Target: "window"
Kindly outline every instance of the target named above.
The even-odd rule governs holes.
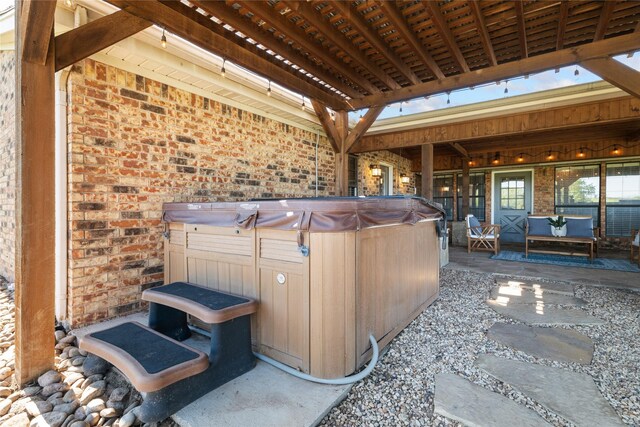
[[[354,155],[348,155],[348,196],[358,196],[358,157]]]
[[[632,228],[637,228],[640,224],[640,162],[630,162],[626,163],[606,164],[606,236],[629,236]]]
[[[599,225],[599,210],[600,182],[599,165],[587,165],[583,166],[556,167],[555,172],[555,214],[564,214],[587,215],[592,216],[595,225]]]
[[[470,173],[469,178],[469,213],[475,216],[480,221],[485,221],[485,174],[482,172],[478,173]],[[457,174],[457,218],[459,222],[464,220],[462,209],[462,174]]]
[[[442,204],[446,212],[448,221],[453,219],[453,204],[454,200],[453,183],[453,174],[447,174],[445,175],[434,175],[433,184],[433,201]]]
[[[524,178],[502,178],[500,185],[500,209],[505,210],[521,210],[525,209],[525,193]]]

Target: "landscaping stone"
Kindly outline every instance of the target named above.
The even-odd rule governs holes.
[[[97,374],[104,375],[110,367],[110,364],[102,358],[90,354],[86,358],[83,365],[83,372],[86,377],[90,377]]]
[[[22,412],[21,412],[8,419],[3,422],[2,426],[5,427],[24,427],[29,425],[29,419],[26,413]]]
[[[539,290],[532,290],[519,287],[509,286],[496,286],[491,290],[490,299],[501,302],[505,302],[510,305],[515,304],[536,304],[540,303],[558,305],[563,305],[582,306],[586,304],[584,300],[573,296],[564,294]]]
[[[106,386],[105,381],[101,380],[102,381],[97,381],[88,385],[86,389],[84,390],[80,399],[80,404],[87,404],[88,402],[104,393]]]
[[[40,415],[32,419],[29,425],[31,427],[60,427],[67,418],[67,414],[60,412],[50,412],[45,414]]]
[[[531,327],[519,324],[496,323],[488,330],[488,337],[510,347],[536,357],[565,362],[571,362],[583,364],[591,364],[594,348],[593,341],[585,335],[578,332],[566,329],[556,328]]]
[[[25,404],[25,408],[27,412],[31,417],[35,417],[41,414],[47,413],[52,411],[53,406],[50,402],[44,401],[32,401]]]
[[[614,410],[602,396],[590,375],[573,372],[568,370],[511,360],[489,355],[482,355],[476,361],[476,365],[494,377],[508,384],[579,427],[606,426],[622,426],[623,424]]]
[[[487,300],[486,302],[492,309],[498,313],[522,322],[534,325],[540,325],[544,324],[551,325],[601,325],[605,323],[602,319],[597,318],[589,314],[582,310],[551,307],[544,304],[540,305],[526,304],[504,304],[495,300]]]
[[[38,384],[43,388],[54,383],[60,382],[61,380],[61,375],[57,371],[51,370],[41,375],[38,379]]]
[[[442,415],[471,427],[482,427],[486,426],[499,427],[509,427],[518,426],[522,427],[549,426],[551,425],[534,412],[499,394],[490,391],[454,374],[438,374],[435,378],[435,386],[434,409],[435,413]]]

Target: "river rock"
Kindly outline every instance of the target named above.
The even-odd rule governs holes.
[[[83,379],[84,377],[81,373],[73,372],[69,373],[65,373],[63,382],[70,386],[75,383],[78,379]]]
[[[56,393],[61,393],[60,396],[61,397],[63,393],[67,391],[69,387],[69,386],[63,383],[54,383],[43,387],[41,393],[43,396],[48,397]]]
[[[67,418],[67,414],[60,412],[51,412],[44,414],[40,415],[30,421],[29,427],[60,427]]]
[[[84,361],[83,367],[82,368],[84,372],[85,376],[89,377],[93,375],[99,374],[103,375],[106,373],[110,366],[108,362],[101,358],[91,354],[89,354]]]
[[[100,416],[106,418],[112,418],[117,416],[121,413],[120,412],[113,408],[106,408],[101,411],[100,412]]]
[[[71,389],[67,391],[65,395],[63,396],[63,400],[66,404],[67,403],[77,400],[82,396],[83,390],[79,388],[75,387],[72,387]]]
[[[54,370],[50,370],[43,374],[38,378],[38,384],[43,388],[54,383],[57,383],[61,381],[61,377],[60,373]]]
[[[2,423],[2,427],[24,427],[29,425],[29,419],[26,413],[25,412],[21,412],[6,420]]]
[[[71,423],[70,423],[69,427],[89,427],[89,425],[86,421],[82,420],[76,420]]]
[[[40,386],[30,386],[32,387],[27,387],[23,389],[24,395],[25,396],[33,396],[39,394],[42,389]]]
[[[60,330],[56,330],[55,332],[55,336],[56,342],[57,343],[62,339],[65,337],[66,337],[66,333],[64,331]]]
[[[99,412],[106,408],[104,400],[102,399],[97,398],[92,400],[86,404],[86,410],[88,413]]]
[[[86,378],[83,382],[81,386],[83,390],[89,385],[94,382],[102,380],[105,376],[101,374],[95,374]]]
[[[53,410],[56,411],[63,412],[67,414],[73,414],[77,408],[78,408],[79,404],[76,400],[71,402],[60,404],[55,406]]]
[[[136,416],[133,412],[129,412],[119,419],[117,423],[118,427],[130,427],[134,424],[136,420]]]
[[[86,404],[93,399],[98,396],[104,393],[106,386],[105,380],[101,380],[91,384],[83,391],[80,401],[82,404]]]
[[[0,401],[0,416],[3,416],[8,413],[13,403],[11,400],[7,399],[2,399],[4,400]]]
[[[11,368],[7,367],[2,367],[4,368],[0,368],[0,380],[3,380],[11,376],[13,372],[13,371]]]
[[[126,397],[129,392],[129,389],[125,387],[118,387],[113,390],[110,395],[109,398],[110,401],[121,401]]]
[[[49,402],[40,400],[32,400],[25,405],[26,412],[32,417],[36,417],[39,415],[46,413],[51,412],[54,406]]]
[[[7,387],[0,387],[0,398],[5,398],[9,396],[12,392],[11,388]]]
[[[94,426],[98,423],[100,419],[100,415],[97,413],[92,413],[87,415],[84,421],[86,421],[89,425]]]

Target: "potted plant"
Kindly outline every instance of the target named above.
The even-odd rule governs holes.
[[[547,218],[549,223],[551,227],[551,232],[553,236],[560,237],[566,236],[566,231],[567,233],[566,227],[567,221],[565,220],[563,215],[559,215],[557,218],[551,217]]]

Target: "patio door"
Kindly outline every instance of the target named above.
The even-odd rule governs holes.
[[[494,176],[494,192],[495,196],[494,211],[494,223],[501,225],[500,240],[503,242],[524,242],[525,226],[526,217],[531,212],[532,200],[532,180],[530,171],[517,172],[496,173]]]

